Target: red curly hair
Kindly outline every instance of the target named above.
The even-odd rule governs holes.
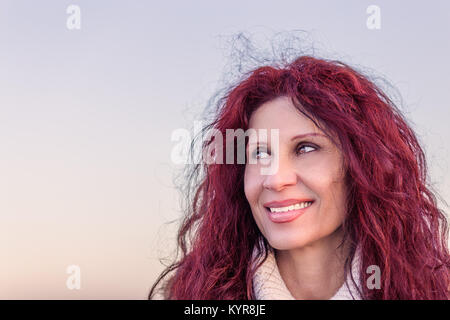
[[[251,115],[262,104],[280,96],[290,97],[298,109],[326,133],[338,137],[345,164],[348,192],[348,213],[343,225],[345,237],[353,246],[346,264],[346,273],[357,248],[361,248],[361,260],[360,279],[366,279],[365,269],[370,265],[378,265],[382,273],[381,290],[369,290],[364,284],[360,293],[364,299],[448,299],[450,258],[447,241],[448,229],[445,214],[437,206],[436,198],[427,183],[427,169],[425,156],[414,133],[392,101],[374,83],[344,63],[303,56],[282,67],[263,66],[249,73],[219,101],[216,119],[206,127],[219,130],[226,138],[226,129],[247,129]],[[164,295],[166,299],[254,299],[252,280],[256,267],[251,264],[253,248],[257,247],[261,254],[267,256],[268,244],[257,227],[245,196],[243,179],[245,164],[203,164],[194,167],[190,175],[187,193],[190,206],[178,232],[178,247],[181,251],[181,257],[163,271],[150,291],[149,298],[153,296],[156,287],[164,278]],[[205,151],[212,141],[207,141],[202,146]],[[224,140],[224,147],[235,142]]]

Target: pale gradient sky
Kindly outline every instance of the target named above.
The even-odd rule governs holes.
[[[261,35],[296,29],[309,30],[313,42],[331,57],[375,70],[398,88],[403,98],[403,109],[424,147],[429,164],[431,180],[446,202],[450,200],[450,181],[445,177],[449,169],[450,113],[448,103],[450,64],[450,1],[406,1],[236,1],[201,1],[3,0],[0,4],[0,207],[2,220],[0,227],[0,299],[80,299],[145,299],[151,284],[162,269],[157,259],[174,245],[174,230],[162,224],[179,216],[178,197],[172,183],[175,166],[170,162],[171,132],[178,128],[190,128],[195,114],[215,91],[227,61],[225,36],[243,31]],[[72,3],[81,7],[81,30],[69,31],[66,27],[66,9]],[[66,289],[66,267],[73,264],[81,266],[81,290]],[[368,30],[366,9],[371,3],[381,7],[381,30]]]

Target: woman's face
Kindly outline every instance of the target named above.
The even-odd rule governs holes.
[[[256,144],[250,142],[247,146],[247,157],[253,157],[253,162],[246,164],[244,182],[245,195],[249,203],[255,220],[260,230],[273,248],[281,250],[286,250],[303,247],[325,238],[330,235],[340,227],[346,215],[347,208],[342,153],[313,122],[299,112],[288,97],[279,97],[260,106],[251,116],[249,127],[256,130],[263,129],[267,130],[267,139],[261,140]],[[278,156],[278,170],[269,175],[261,173],[264,161],[275,162]],[[279,129],[278,149],[270,138],[272,129]],[[303,208],[305,200],[313,203],[308,207]]]

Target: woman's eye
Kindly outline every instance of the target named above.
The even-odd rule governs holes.
[[[301,146],[297,148],[297,154],[307,153],[313,151],[317,149],[315,146],[307,145],[301,145]],[[301,151],[302,149],[306,151],[302,152]]]
[[[269,156],[267,150],[261,148],[257,148],[252,154],[253,158],[258,159],[263,159]]]
[[[256,148],[252,153],[252,158],[257,159],[262,159],[266,158],[271,156],[270,155],[267,149],[263,148]],[[308,153],[314,151],[318,149],[316,146],[310,145],[301,145],[297,148],[296,152],[297,154],[301,154]]]

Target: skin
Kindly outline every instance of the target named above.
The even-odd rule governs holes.
[[[261,105],[251,116],[249,127],[255,129],[267,129],[270,137],[270,129],[279,129],[278,154],[273,153],[270,138],[260,142],[259,152],[255,144],[247,145],[247,157],[255,156],[256,161],[246,164],[244,182],[245,195],[250,205],[255,221],[261,232],[275,251],[276,260],[282,277],[292,295],[297,299],[330,299],[344,283],[344,262],[348,252],[348,245],[339,246],[343,238],[342,225],[347,212],[346,201],[346,187],[344,181],[343,158],[340,151],[313,122],[297,110],[290,99],[286,97],[279,97]],[[279,201],[287,199],[306,199],[314,199],[313,205],[300,216],[291,222],[275,223],[270,220],[267,211],[263,204],[272,201]],[[260,174],[264,161],[273,161],[278,156],[278,170],[272,174]],[[319,135],[292,139],[298,134],[314,133]]]

